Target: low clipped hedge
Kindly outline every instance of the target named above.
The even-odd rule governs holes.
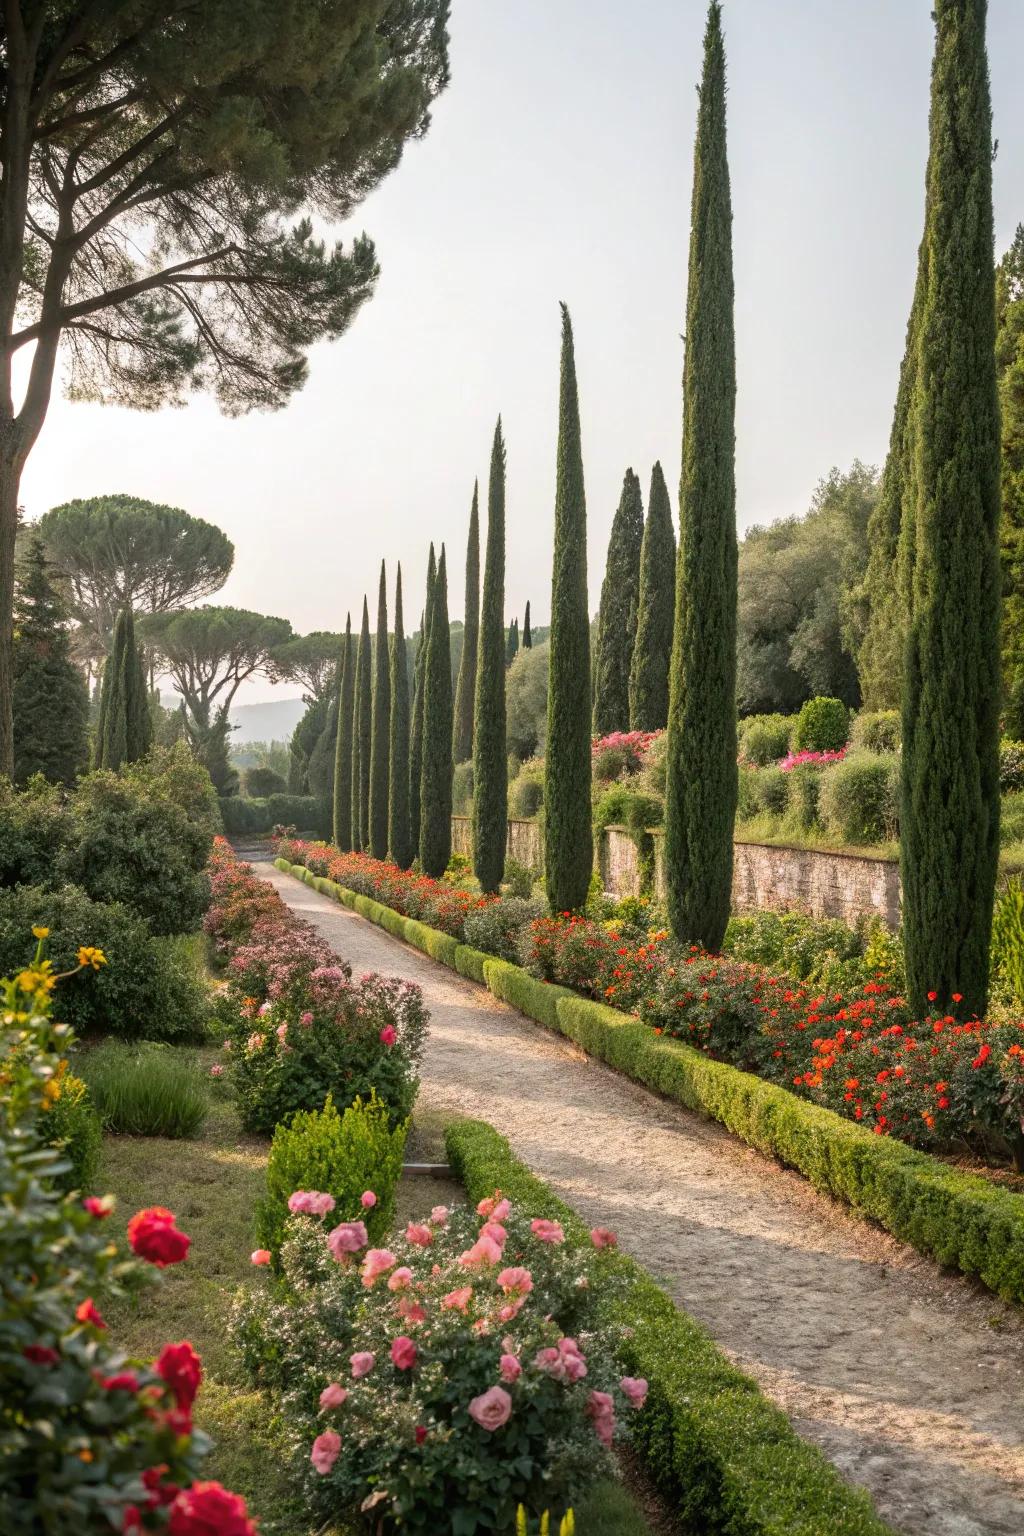
[[[1024,1199],[977,1175],[957,1171],[895,1139],[879,1136],[750,1073],[711,1058],[678,1041],[662,1038],[631,1016],[535,978],[510,962],[484,956],[477,966],[490,992],[646,1087],[719,1122],[750,1145],[800,1171],[818,1190],[840,1199],[922,1253],[978,1279],[1004,1299],[1024,1303]],[[402,938],[476,981],[465,957],[460,968],[459,952],[466,949],[449,936],[404,918]],[[276,866],[312,883],[314,879],[305,868],[279,859]]]
[[[863,1491],[847,1486],[821,1452],[799,1439],[785,1415],[764,1397],[756,1383],[732,1365],[701,1326],[679,1309],[638,1263],[619,1251],[607,1258],[624,1285],[612,1287],[603,1302],[604,1320],[621,1335],[620,1353],[625,1370],[649,1381],[648,1402],[633,1422],[633,1441],[686,1536],[840,1536],[892,1536]],[[474,1202],[498,1190],[536,1215],[561,1221],[569,1246],[588,1244],[587,1226],[512,1154],[508,1142],[484,1121],[455,1121],[446,1130],[447,1156]]]

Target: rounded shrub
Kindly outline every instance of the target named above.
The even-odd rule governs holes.
[[[819,817],[819,803],[821,783],[821,769],[811,764],[801,764],[788,771],[789,789],[789,808],[792,818],[801,830],[809,831],[817,824]]]
[[[790,775],[777,767],[767,767],[756,771],[754,778],[754,790],[757,813],[765,813],[783,816],[789,808],[790,798]]]
[[[59,1068],[56,1076],[57,1096],[42,1113],[40,1128],[42,1140],[58,1149],[67,1167],[55,1180],[57,1187],[65,1191],[77,1190],[86,1193],[93,1187],[98,1167],[102,1139],[100,1119],[90,1097],[87,1085],[81,1078]]]
[[[792,717],[776,714],[752,715],[739,723],[738,740],[740,755],[744,761],[758,767],[765,767],[776,763],[787,754],[790,749],[794,723]]]
[[[902,720],[899,710],[881,710],[877,711],[862,711],[853,717],[851,729],[851,742],[853,747],[880,753],[894,753],[900,751],[902,738]]]
[[[1000,744],[1000,788],[1003,793],[1016,793],[1024,790],[1024,743],[1005,739]]]
[[[224,833],[229,836],[259,835],[271,832],[273,825],[266,800],[245,798],[239,795],[232,795],[223,798],[220,802],[220,809]]]
[[[822,771],[819,804],[820,818],[827,831],[846,844],[870,844],[894,838],[898,833],[899,765],[892,755],[860,751]]]
[[[65,802],[60,790],[36,775],[24,791],[17,791],[8,779],[0,780],[0,886],[9,887],[20,884],[42,885],[50,882],[61,850],[68,838],[68,817]]]
[[[509,787],[509,814],[512,819],[528,820],[533,818],[542,810],[544,797],[544,763],[542,759],[530,759],[523,763],[516,778]]]
[[[524,898],[511,895],[499,901],[474,908],[467,915],[465,925],[465,942],[468,946],[515,964],[518,960],[521,936],[528,927],[548,909],[544,898]]]
[[[849,741],[849,709],[840,699],[824,696],[819,696],[805,701],[798,715],[793,735],[792,746],[795,751],[840,751]]]
[[[244,770],[242,777],[242,788],[245,796],[255,799],[263,799],[273,794],[287,794],[288,787],[286,779],[277,771],[265,766],[253,766]]]

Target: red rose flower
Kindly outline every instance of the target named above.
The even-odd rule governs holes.
[[[149,1495],[148,1504],[149,1508],[156,1508],[172,1503],[179,1490],[177,1486],[163,1481],[169,1470],[169,1466],[165,1463],[143,1470],[142,1481]]]
[[[128,1225],[127,1232],[129,1243],[137,1256],[161,1268],[183,1261],[187,1255],[191,1239],[176,1228],[174,1214],[163,1207],[154,1207],[135,1213]]]
[[[101,1219],[108,1217],[113,1209],[113,1200],[111,1196],[102,1197],[88,1196],[82,1200],[83,1209],[96,1218]]]
[[[75,1316],[77,1321],[81,1323],[87,1323],[99,1329],[105,1329],[106,1325],[96,1307],[92,1298],[88,1296],[76,1309]]]
[[[134,1393],[139,1391],[139,1381],[137,1375],[131,1371],[124,1371],[101,1379],[101,1384],[106,1391],[122,1390]]]
[[[57,1350],[49,1346],[34,1344],[25,1347],[22,1352],[24,1357],[33,1364],[49,1366],[58,1363],[60,1357]]]
[[[164,1345],[155,1363],[155,1369],[172,1390],[179,1408],[191,1408],[202,1380],[202,1371],[200,1358],[189,1341],[182,1341],[178,1343]]]
[[[244,1498],[223,1488],[218,1482],[196,1482],[191,1488],[180,1490],[170,1508],[169,1536],[257,1536],[256,1527],[248,1517],[247,1507]]]

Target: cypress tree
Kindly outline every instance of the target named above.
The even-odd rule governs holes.
[[[571,319],[563,303],[556,486],[545,775],[545,863],[548,900],[553,913],[580,909],[587,899],[593,865],[591,816],[590,647],[586,559],[586,510],[578,399]]]
[[[511,665],[519,650],[519,637],[518,618],[514,618],[509,624],[506,645],[506,666]]]
[[[124,657],[125,677],[124,693],[126,716],[126,761],[130,763],[142,759],[151,749],[153,738],[152,717],[150,711],[147,673],[141,645],[135,642],[134,619],[130,610],[126,610],[127,622]]]
[[[352,747],[352,840],[355,850],[366,851],[369,843],[369,803],[372,715],[371,648],[367,598],[364,594],[362,621],[357,650],[353,712]]]
[[[507,814],[506,703],[504,667],[504,618],[506,453],[500,416],[493,437],[488,493],[488,519],[476,681],[473,772],[473,846],[474,872],[484,892],[496,892],[503,876],[508,831]]]
[[[149,711],[147,682],[141,651],[134,639],[134,620],[130,608],[119,613],[115,622],[111,652],[104,667],[95,757],[96,766],[115,770],[146,755],[152,744],[152,723]]]
[[[480,567],[478,485],[475,481],[471,510],[467,545],[465,577],[464,635],[454,709],[453,757],[457,764],[473,757],[473,737],[480,598]]]
[[[669,688],[669,667],[674,630],[676,549],[669,495],[660,462],[656,462],[652,470],[648,510],[642,541],[636,638],[629,680],[629,724],[631,730],[653,731],[665,728],[668,720]]]
[[[996,359],[1001,412],[1002,451],[1001,456],[1002,510],[1000,540],[1004,598],[1003,611],[1002,654],[1006,736],[1016,740],[1024,740],[1024,225],[1020,226],[996,273],[997,342]]]
[[[380,575],[372,695],[369,810],[369,847],[374,858],[385,860],[388,850],[389,760],[390,719],[391,715],[390,676],[385,564],[382,559]]]
[[[424,677],[433,590],[436,575],[434,547],[431,542],[427,566],[425,606],[421,618],[420,633],[414,668],[414,692],[409,761],[410,835],[411,846],[418,853],[420,836],[421,806],[420,798],[423,746],[424,694]]]
[[[420,797],[421,817],[419,850],[421,869],[425,874],[438,878],[446,871],[451,855],[452,777],[452,730],[453,702],[445,550],[443,543],[431,595],[427,648],[423,682],[423,742]]]
[[[911,600],[904,670],[901,829],[904,937],[908,997],[914,1009],[983,1014],[987,1000],[990,934],[999,845],[1000,576],[998,550],[1000,500],[999,423],[995,362],[991,107],[985,41],[986,0],[936,0],[937,35],[931,86],[925,273],[913,409],[916,456]]]
[[[528,599],[525,607],[524,620],[522,636],[522,649],[527,650],[532,648],[532,640],[530,610],[530,603]]]
[[[401,565],[398,564],[396,579],[394,635],[391,647],[391,670],[390,687],[391,701],[389,761],[388,844],[391,859],[402,869],[410,868],[414,854],[410,833],[409,775],[410,719],[410,703],[408,673],[408,656],[404,632]]]
[[[14,776],[20,784],[38,772],[51,781],[71,784],[88,765],[89,692],[83,674],[72,660],[65,606],[49,577],[47,555],[38,533],[32,534],[15,595],[13,665]]]
[[[343,852],[350,851],[353,843],[352,830],[353,707],[355,683],[355,649],[351,629],[351,613],[347,616],[339,669],[338,709],[333,797],[333,837],[336,846]]]
[[[695,149],[685,347],[683,445],[680,493],[680,527],[668,729],[665,843],[669,918],[675,939],[717,951],[721,947],[730,910],[734,824],[738,787],[736,728],[736,662],[737,546],[735,512],[735,356],[730,187],[726,145],[725,59],[719,0],[712,0],[708,13]]]
[[[639,479],[630,467],[625,474],[620,500],[611,529],[599,613],[597,652],[595,659],[593,729],[598,736],[629,729],[629,679],[635,643],[639,598],[641,555],[644,530],[642,495]]]

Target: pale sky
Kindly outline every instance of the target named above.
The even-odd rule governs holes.
[[[179,506],[220,525],[236,544],[235,570],[219,600],[288,617],[297,631],[340,628],[376,585],[380,559],[403,560],[407,625],[418,623],[429,539],[448,543],[451,617],[461,617],[466,526],[474,476],[485,485],[494,419],[501,412],[508,446],[507,617],[531,600],[534,622],[548,622],[554,485],[560,298],[569,302],[575,330],[589,522],[590,592],[596,608],[610,525],[627,465],[637,469],[646,494],[652,461],[660,457],[671,489],[678,482],[683,327],[693,140],[706,0],[453,0],[450,87],[435,106],[433,128],[351,221],[375,239],[383,272],[376,293],[342,341],[313,350],[308,385],[284,412],[228,421],[209,400],[153,415],[55,400],[24,479],[23,501],[31,518],[69,498],[121,491]],[[738,370],[737,456],[739,528],[805,510],[816,481],[835,464],[883,459],[922,226],[932,28],[927,0],[726,0]],[[994,110],[996,246],[1000,254],[1024,216],[1024,0],[989,0],[989,42]],[[265,683],[251,683],[237,702],[282,696]]]

